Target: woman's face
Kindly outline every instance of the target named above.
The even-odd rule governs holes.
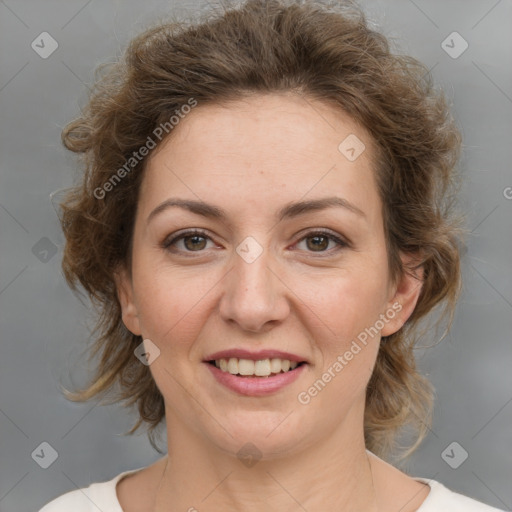
[[[118,282],[124,322],[132,332],[153,343],[145,345],[151,354],[154,344],[161,351],[149,367],[165,401],[167,426],[171,433],[182,429],[212,447],[235,454],[247,443],[253,443],[265,458],[295,452],[330,436],[362,436],[365,390],[374,366],[381,337],[398,330],[413,309],[419,289],[405,279],[395,285],[389,275],[380,199],[370,161],[373,149],[369,134],[344,114],[318,102],[289,94],[260,96],[223,106],[200,104],[174,128],[172,136],[150,155],[140,192],[134,231],[132,277],[123,272]],[[169,201],[193,201],[194,208],[171,206]],[[312,208],[316,201],[336,199],[338,203]],[[285,373],[289,361],[301,364]]]

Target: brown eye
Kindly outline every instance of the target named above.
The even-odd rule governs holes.
[[[311,241],[311,243],[307,243],[309,249],[310,248],[314,251],[320,250],[321,251],[325,250],[328,247],[329,243],[329,238],[326,236],[321,236],[315,235],[317,236],[313,236],[307,237],[307,240]]]
[[[316,231],[308,234],[299,241],[299,243],[306,241],[306,252],[327,253],[336,252],[344,247],[348,247],[349,244],[331,232],[323,231]],[[332,241],[336,246],[332,250],[328,250],[329,245]]]
[[[204,248],[206,244],[205,241],[206,241],[205,237],[201,236],[193,235],[194,236],[189,236],[183,237],[184,245],[187,249],[192,250],[190,251],[200,250]]]
[[[163,248],[172,252],[180,252],[185,253],[200,252],[207,248],[207,244],[209,240],[211,241],[210,237],[205,232],[196,230],[191,230],[193,231],[184,232],[164,241],[162,244]]]

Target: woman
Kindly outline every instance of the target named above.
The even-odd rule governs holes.
[[[62,267],[71,287],[81,284],[100,307],[96,351],[103,352],[97,374],[89,387],[68,397],[84,401],[119,385],[119,399],[138,406],[140,418],[131,433],[145,421],[152,432],[166,418],[168,454],[151,466],[122,473],[112,480],[63,495],[45,506],[41,512],[100,510],[132,512],[179,510],[220,511],[305,510],[434,512],[496,510],[424,478],[412,478],[383,460],[397,452],[396,439],[404,427],[415,428],[417,436],[404,457],[420,444],[431,415],[432,388],[415,368],[413,350],[417,325],[437,304],[452,313],[460,284],[457,222],[448,205],[461,141],[442,96],[434,91],[418,61],[392,54],[384,37],[370,29],[357,8],[327,8],[316,2],[251,1],[194,26],[160,25],[133,40],[124,57],[99,83],[82,117],[66,126],[62,139],[68,149],[85,155],[85,177],[64,201],[62,223],[67,242]]]

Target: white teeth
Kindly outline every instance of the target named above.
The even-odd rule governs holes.
[[[239,373],[238,363],[238,359],[234,358],[230,358],[228,362],[227,367],[228,372],[234,375],[235,375]]]
[[[267,377],[272,374],[276,374],[293,370],[298,366],[299,362],[276,358],[259,360],[255,361],[247,359],[229,358],[230,359],[223,358],[219,360],[215,360],[215,366],[221,370],[234,375]]]
[[[268,359],[264,359],[266,360],[259,360],[254,363],[254,372],[256,376],[267,376],[271,374],[270,360]]]
[[[271,372],[274,373],[279,373],[281,370],[281,360],[277,358],[273,358],[272,360],[271,358],[270,364]]]
[[[238,373],[241,375],[254,375],[255,371],[255,366],[254,361],[246,359],[239,359],[238,362]]]

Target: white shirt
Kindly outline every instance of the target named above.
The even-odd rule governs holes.
[[[136,472],[144,468],[126,471],[121,473],[109,481],[92,484],[88,487],[71,491],[60,496],[45,505],[39,512],[99,512],[123,512],[117,497],[116,488],[117,483],[126,475]],[[421,478],[415,478],[415,480],[428,484],[431,489],[429,494],[417,512],[505,512],[502,510],[494,508],[475,500],[451,491],[437,481]]]

